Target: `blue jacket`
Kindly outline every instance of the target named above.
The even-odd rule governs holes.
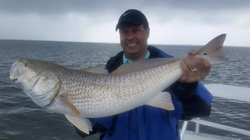
[[[198,82],[190,84],[188,87],[185,87],[178,82],[177,82],[164,90],[171,93],[173,102],[175,109],[174,111],[168,111],[161,109],[145,105],[126,112],[122,113],[118,115],[108,117],[95,119],[89,119],[92,123],[93,128],[93,132],[91,134],[98,132],[102,133],[100,137],[101,140],[180,140],[179,131],[179,120],[187,120],[191,119],[195,117],[206,117],[210,115],[212,96],[204,86]],[[123,64],[123,52],[119,52],[115,57],[113,57],[108,61],[106,66],[109,72],[113,71],[121,65]],[[149,45],[148,49],[150,53],[149,59],[153,58],[166,57],[173,57],[156,48]],[[76,132],[83,137],[87,135],[79,131],[76,127]]]

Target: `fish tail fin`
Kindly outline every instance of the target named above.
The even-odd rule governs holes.
[[[222,52],[223,44],[225,40],[226,36],[226,34],[222,34],[218,36],[213,39],[209,42],[196,53],[196,56],[201,57],[206,59],[212,64],[217,64],[222,63],[228,60],[226,59],[225,59]]]

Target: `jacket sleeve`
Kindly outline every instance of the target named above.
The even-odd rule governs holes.
[[[210,115],[211,109],[212,96],[210,92],[199,82],[192,83],[187,86],[182,86],[177,80],[177,82],[170,86],[169,90],[172,97],[173,103],[176,109],[172,112],[174,116],[178,119],[185,120],[189,120],[195,117],[207,117]]]

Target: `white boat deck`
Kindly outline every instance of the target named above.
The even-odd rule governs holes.
[[[216,128],[214,129],[219,129],[227,131],[234,133],[242,134],[248,136],[250,136],[250,131],[240,129],[214,123],[198,119],[192,119],[194,120],[189,120],[196,123],[196,132],[186,131],[187,125],[188,125],[188,121],[185,121],[183,124],[182,129],[180,133],[181,136],[181,140],[239,140],[239,139],[224,137],[213,135],[209,134],[199,133],[199,125],[201,124],[206,126]],[[208,84],[204,86],[211,92],[213,96],[218,97],[237,100],[250,103],[250,88],[241,87],[235,86],[226,85],[218,84]]]
[[[232,99],[236,100],[243,101],[250,103],[250,88],[234,86],[218,84],[208,84],[204,86],[210,91],[211,94],[212,92],[213,96],[218,97],[226,98],[228,99]]]

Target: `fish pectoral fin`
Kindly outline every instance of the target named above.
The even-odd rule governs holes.
[[[76,115],[80,115],[80,112],[78,110],[66,97],[62,96],[59,96],[55,98],[58,99],[61,103],[61,104],[67,108],[71,111]]]
[[[171,96],[169,92],[161,92],[160,95],[159,95],[150,102],[146,105],[148,105],[159,108],[167,110],[174,110],[174,106],[173,105]]]
[[[75,126],[80,130],[85,133],[88,134],[89,134],[89,131],[92,131],[92,127],[91,123],[88,119],[80,117],[73,116],[69,115],[65,115],[68,120]]]

